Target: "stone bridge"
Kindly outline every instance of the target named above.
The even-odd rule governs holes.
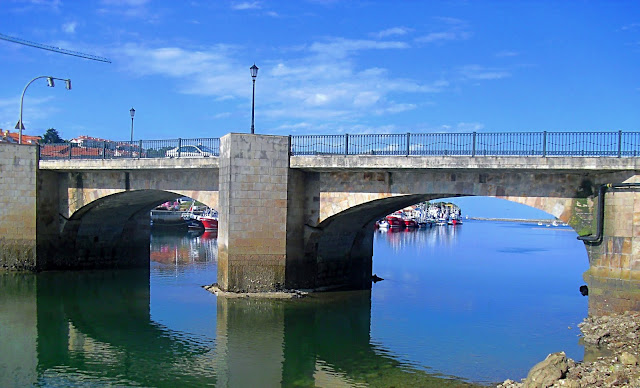
[[[149,254],[149,210],[162,202],[185,195],[217,209],[220,217],[218,271],[218,285],[226,291],[263,291],[292,288],[370,288],[374,221],[396,210],[421,201],[458,196],[484,196],[497,197],[538,208],[570,224],[579,234],[598,234],[596,220],[598,190],[603,184],[624,183],[631,185],[604,191],[603,236],[586,244],[591,267],[585,275],[591,291],[590,303],[598,310],[640,309],[640,194],[634,184],[640,184],[640,158],[592,157],[391,156],[361,155],[290,156],[289,137],[240,134],[229,134],[221,139],[220,158],[211,158],[38,161],[35,146],[1,145],[3,207],[0,225],[4,255],[0,260],[3,266],[36,270],[84,268],[148,266]]]

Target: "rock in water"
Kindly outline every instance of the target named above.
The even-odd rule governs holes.
[[[564,352],[559,352],[550,354],[545,359],[534,366],[529,372],[524,382],[524,388],[546,388],[552,386],[557,381],[565,377],[568,369],[568,361]]]

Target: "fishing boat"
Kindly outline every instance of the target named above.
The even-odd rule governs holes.
[[[402,218],[390,215],[386,217],[386,220],[388,224],[390,229],[395,229],[404,228],[405,224]]]
[[[218,212],[210,208],[206,208],[200,215],[196,216],[196,220],[200,221],[206,230],[218,230]]]
[[[446,226],[448,222],[448,220],[446,218],[438,218],[435,223],[438,226]]]
[[[158,228],[165,229],[174,228],[178,229],[187,227],[187,223],[185,221],[182,217],[182,212],[178,211],[157,208],[150,211],[151,224],[152,228]]]
[[[384,219],[383,219],[376,222],[376,227],[381,230],[387,230],[389,227],[389,223]]]
[[[410,218],[406,218],[402,219],[406,228],[416,228],[418,227],[418,223],[414,219]]]

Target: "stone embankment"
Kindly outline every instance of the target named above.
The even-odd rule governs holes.
[[[585,347],[585,358],[583,362],[579,363],[567,358],[563,352],[550,354],[547,358],[533,367],[526,378],[519,382],[507,380],[497,386],[499,388],[512,388],[521,387],[525,388],[558,387],[640,387],[640,312],[626,312],[623,314],[598,317],[588,317],[579,326],[583,335],[582,339]]]

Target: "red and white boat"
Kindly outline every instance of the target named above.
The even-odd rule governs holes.
[[[394,229],[401,228],[405,228],[405,224],[403,219],[395,216],[390,215],[386,217],[386,221],[388,222],[389,228]]]
[[[414,219],[410,218],[406,218],[402,219],[406,228],[417,228],[418,226],[418,224]]]
[[[203,213],[195,217],[196,220],[200,221],[206,230],[218,230],[218,212],[208,207]]]

